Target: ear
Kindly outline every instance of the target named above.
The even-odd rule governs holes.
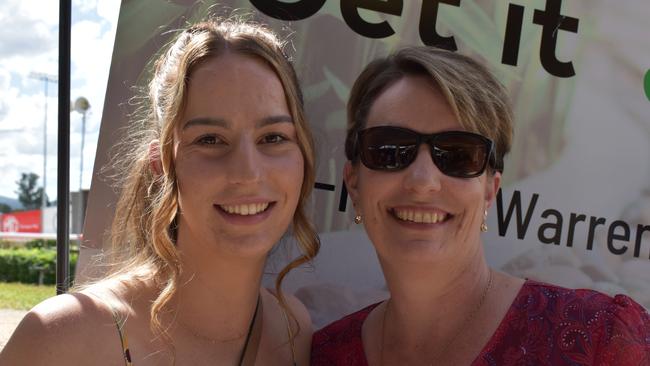
[[[161,159],[160,145],[158,139],[153,139],[149,144],[149,150],[148,148],[149,156],[149,163],[151,171],[154,176],[159,176],[163,174],[162,164]]]
[[[353,165],[351,161],[348,160],[344,165],[343,176],[347,191],[351,198],[353,203],[357,202],[359,195],[357,185],[358,177],[357,172],[357,168]]]
[[[486,209],[489,209],[494,201],[495,198],[500,187],[501,178],[501,173],[497,171],[492,174],[486,174],[487,180],[485,189],[485,193]]]

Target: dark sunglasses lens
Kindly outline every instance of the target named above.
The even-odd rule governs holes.
[[[439,134],[434,140],[435,147],[432,150],[432,156],[435,163],[439,170],[449,176],[466,178],[479,176],[485,169],[489,152],[489,142],[482,138],[481,136],[468,133]]]
[[[417,151],[417,135],[404,130],[387,127],[378,127],[376,128],[371,128],[361,131],[359,136],[360,154],[361,160],[364,165],[370,169],[381,170],[399,170],[404,168],[410,164],[415,158]]]

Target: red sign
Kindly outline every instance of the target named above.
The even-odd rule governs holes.
[[[0,231],[5,232],[37,233],[41,233],[41,209],[37,210],[14,212],[4,214],[0,214]]]

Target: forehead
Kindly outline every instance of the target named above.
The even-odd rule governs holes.
[[[186,104],[183,121],[200,117],[213,117],[229,120],[241,117],[245,119],[259,119],[268,115],[283,114],[289,114],[283,86],[279,78],[269,65],[263,61],[254,57],[235,53],[229,53],[224,55],[204,61],[194,69],[189,77]]]
[[[427,76],[412,76],[408,75],[398,80],[382,91],[372,104],[368,114],[366,127],[385,125],[392,125],[410,128],[425,133],[430,133],[445,130],[461,130],[462,128],[446,99],[437,86]]]

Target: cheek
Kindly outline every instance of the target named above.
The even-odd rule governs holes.
[[[381,202],[391,196],[391,192],[399,188],[399,181],[396,176],[382,172],[369,171],[365,169],[361,169],[359,173],[358,180],[359,207],[367,220],[376,219],[381,213]]]
[[[484,198],[484,182],[480,181],[469,181],[467,182],[453,185],[447,192],[453,192],[450,198],[453,198],[462,209],[461,211],[463,216],[459,223],[458,229],[461,233],[468,234],[475,229],[478,231],[483,216]]]
[[[227,169],[215,160],[208,157],[202,157],[195,155],[190,158],[181,156],[177,159],[175,168],[176,176],[176,182],[178,189],[178,201],[181,209],[185,208],[185,213],[192,206],[202,207],[206,200],[210,200],[227,186],[223,172]]]
[[[278,182],[281,190],[285,192],[289,200],[297,202],[299,197],[304,179],[304,160],[302,154],[298,148],[296,151],[292,151],[284,156],[275,158],[271,160],[272,169],[270,173],[274,176],[274,180]]]

